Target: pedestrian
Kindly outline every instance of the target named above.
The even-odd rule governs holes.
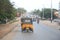
[[[39,18],[37,18],[37,22],[39,25]]]

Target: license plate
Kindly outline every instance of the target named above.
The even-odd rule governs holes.
[[[25,28],[28,29],[30,28]]]

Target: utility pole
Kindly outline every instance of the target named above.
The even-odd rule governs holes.
[[[60,0],[59,3],[59,13],[58,17],[60,20]]]
[[[44,18],[44,7],[43,9],[43,20]]]
[[[59,2],[59,15],[60,13],[60,0]]]
[[[43,6],[43,10],[42,8],[43,12],[43,17],[42,17],[44,20],[44,4]]]
[[[53,13],[52,6],[52,0],[51,1],[51,22],[52,24],[53,16],[52,11]]]

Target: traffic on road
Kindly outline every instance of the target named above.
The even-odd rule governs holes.
[[[3,38],[2,40],[60,40],[60,31],[58,30],[47,27],[45,27],[47,26],[41,23],[37,24],[37,22],[33,22],[34,30],[33,34],[32,32],[28,32],[24,31],[26,32],[21,32],[21,26],[22,25],[18,24],[15,29]]]

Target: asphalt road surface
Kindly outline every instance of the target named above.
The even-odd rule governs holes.
[[[60,40],[60,30],[55,30],[57,29],[50,28],[43,24],[42,23],[38,24],[35,22],[33,24],[34,28],[34,32],[21,32],[21,29],[19,24],[15,26],[17,27],[11,32],[2,39],[0,40]]]

